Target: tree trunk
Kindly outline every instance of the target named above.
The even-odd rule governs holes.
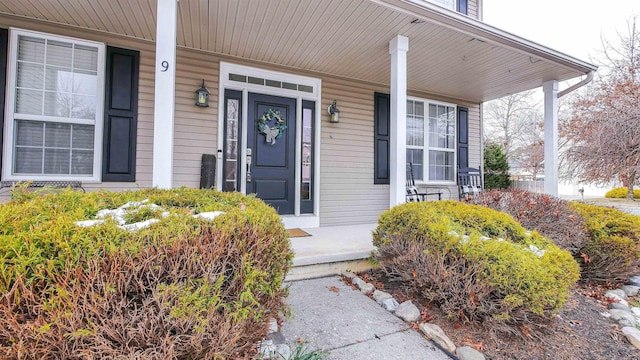
[[[627,199],[631,199],[632,201],[634,198],[633,187],[633,182],[628,182],[627,188],[628,190],[627,195]]]

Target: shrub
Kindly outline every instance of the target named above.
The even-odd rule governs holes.
[[[506,156],[501,145],[494,143],[490,143],[485,146],[484,153],[484,189],[502,189],[510,187],[509,165]]]
[[[521,190],[493,190],[483,192],[474,198],[473,202],[511,215],[526,229],[535,230],[552,240],[559,247],[570,252],[575,257],[579,257],[583,248],[589,240],[589,235],[581,215],[573,209],[568,202],[555,197],[544,194],[533,193]]]
[[[625,187],[621,187],[619,188],[615,188],[607,192],[605,195],[606,198],[627,198],[628,193],[628,189]],[[636,199],[640,199],[640,189],[634,189],[633,192],[633,198]]]
[[[534,319],[548,319],[561,308],[567,298],[569,289],[578,279],[578,266],[569,253],[560,249],[549,240],[536,232],[529,233],[509,215],[480,206],[448,201],[403,204],[387,211],[380,216],[378,226],[373,235],[374,245],[378,246],[378,260],[390,276],[403,280],[428,299],[437,303],[447,314],[464,321],[480,320],[498,325],[515,326],[525,323],[532,323]]]
[[[590,240],[581,251],[584,255],[580,262],[582,269],[582,277],[587,280],[598,282],[609,282],[626,281],[632,275],[637,274],[640,270],[640,217],[624,213],[615,209],[581,203],[573,202],[570,206],[584,217]]]
[[[185,188],[115,193],[106,192],[84,193],[70,190],[41,196],[25,195],[0,207],[0,358],[89,358],[102,359],[125,358],[246,358],[254,353],[256,343],[266,335],[269,317],[277,316],[287,291],[281,286],[292,256],[285,231],[275,211],[257,199],[236,194]],[[81,227],[74,222],[94,218],[100,210],[117,208],[131,201],[141,201],[145,199],[163,208],[160,221],[146,228],[131,232],[124,229],[112,218],[97,226]],[[153,211],[133,211],[134,215],[124,217],[135,222],[158,214]],[[224,211],[221,215],[210,221],[191,216],[208,211]]]

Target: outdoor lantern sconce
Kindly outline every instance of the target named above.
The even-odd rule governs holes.
[[[209,105],[209,92],[205,86],[204,82],[204,78],[202,81],[202,85],[199,89],[195,91],[196,95],[196,100],[195,105],[199,106],[200,107],[208,107]]]
[[[332,104],[328,107],[328,112],[330,115],[330,123],[339,123],[339,115],[340,111],[337,107],[336,102],[336,100],[333,100]]]

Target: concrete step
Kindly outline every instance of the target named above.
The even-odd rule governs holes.
[[[345,270],[360,271],[371,269],[372,265],[368,259],[374,249],[371,234],[376,225],[372,224],[353,225],[302,229],[312,236],[291,238],[291,246],[294,252],[293,266],[285,280],[290,281],[315,278],[338,274]]]

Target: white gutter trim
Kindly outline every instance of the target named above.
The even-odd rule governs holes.
[[[571,69],[585,73],[597,70],[597,66],[523,38],[492,26],[465,15],[441,7],[424,0],[368,0],[378,4],[420,19],[438,24],[483,40],[517,49],[528,55],[535,55],[539,57],[565,66]]]
[[[587,75],[587,77],[579,82],[573,85],[568,88],[558,92],[557,97],[560,98],[577,89],[587,84],[592,81],[593,77],[594,77],[595,71],[590,71]]]

